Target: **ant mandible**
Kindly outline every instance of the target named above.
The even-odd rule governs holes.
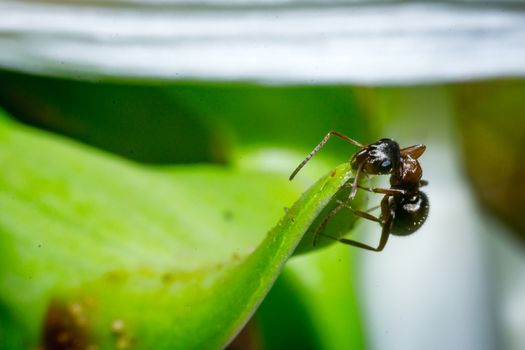
[[[377,252],[382,251],[386,244],[390,234],[401,236],[410,235],[419,229],[424,223],[428,215],[429,207],[429,201],[427,195],[419,189],[429,183],[422,179],[422,169],[417,159],[426,151],[426,146],[419,144],[401,149],[396,141],[386,138],[381,139],[368,145],[364,145],[336,131],[330,131],[305,159],[299,165],[290,176],[288,180],[292,180],[301,169],[327,142],[331,136],[336,136],[359,147],[361,149],[353,155],[350,161],[351,166],[355,173],[350,194],[346,201],[338,201],[338,205],[327,214],[317,229],[314,235],[314,246],[321,235],[342,243]],[[357,216],[379,223],[382,227],[381,237],[377,248],[357,241],[343,238],[336,238],[322,233],[329,220],[339,212],[342,208],[346,208]],[[347,204],[354,198],[358,188],[371,192],[385,195],[380,203],[381,213],[379,218],[364,211],[355,210]],[[359,182],[363,174],[374,175],[390,175],[390,188],[368,188],[360,186]]]

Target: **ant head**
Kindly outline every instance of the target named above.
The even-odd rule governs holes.
[[[352,167],[356,169],[361,166],[364,172],[371,175],[379,175],[390,174],[395,169],[399,167],[401,155],[398,143],[391,139],[384,138],[374,143],[370,144],[356,153],[352,159]]]
[[[393,224],[390,232],[395,235],[402,236],[410,235],[419,229],[425,223],[429,210],[429,201],[427,195],[423,192],[418,191],[409,195],[390,198],[390,204],[394,206],[395,214]]]

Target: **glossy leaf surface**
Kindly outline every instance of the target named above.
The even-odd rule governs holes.
[[[0,160],[4,167],[0,175],[0,245],[3,259],[0,269],[0,296],[2,311],[2,341],[13,346],[35,346],[43,343],[52,349],[61,339],[87,346],[92,344],[109,349],[125,345],[138,349],[217,348],[227,344],[247,320],[264,297],[295,248],[316,217],[353,174],[345,163],[314,185],[284,214],[283,208],[292,204],[299,194],[298,187],[279,175],[241,171],[217,166],[182,166],[167,168],[141,166],[60,138],[24,127],[4,119],[0,125]]]

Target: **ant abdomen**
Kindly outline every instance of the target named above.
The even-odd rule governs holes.
[[[429,201],[427,196],[424,192],[419,191],[409,196],[395,196],[390,198],[391,204],[394,211],[394,217],[391,230],[391,233],[398,236],[410,235],[419,229],[425,223],[429,210]]]

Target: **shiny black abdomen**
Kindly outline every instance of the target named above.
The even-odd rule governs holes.
[[[400,236],[410,235],[419,229],[426,220],[429,210],[429,200],[425,193],[418,191],[414,195],[408,196],[403,196],[391,198],[391,199],[395,214],[391,230],[392,234]]]

